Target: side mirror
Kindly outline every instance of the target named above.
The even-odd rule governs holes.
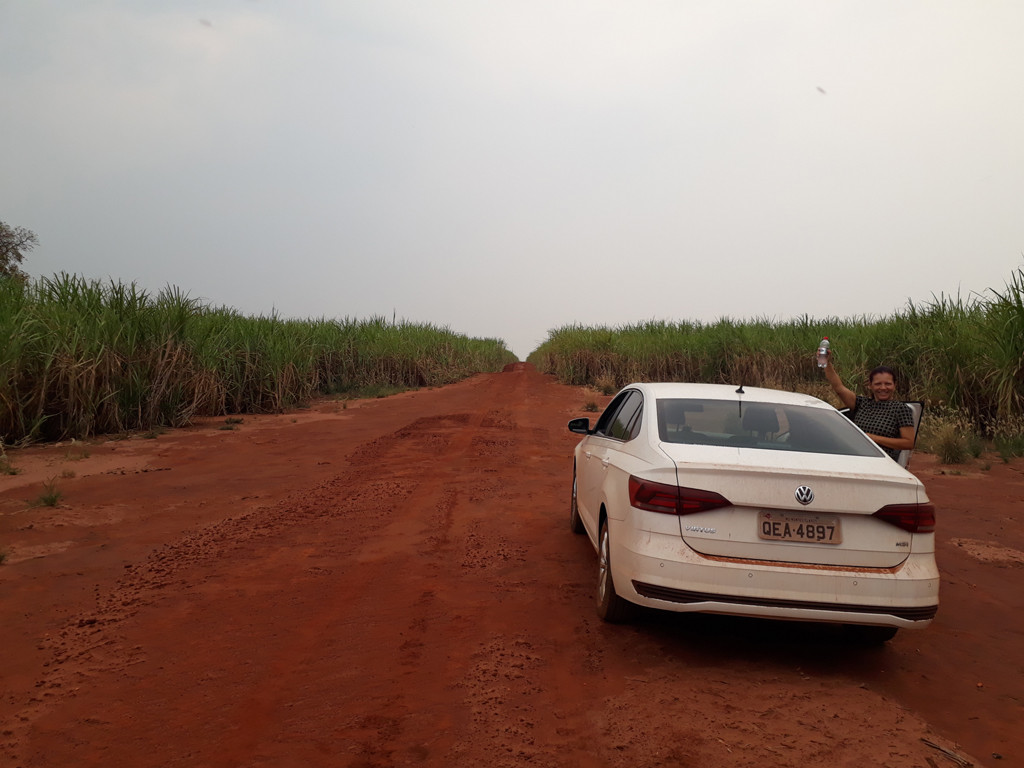
[[[586,435],[591,434],[589,418],[582,417],[573,419],[568,422],[568,428],[570,432]]]

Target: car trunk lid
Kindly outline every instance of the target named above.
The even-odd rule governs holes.
[[[888,568],[898,566],[912,550],[913,534],[873,516],[880,508],[893,504],[914,504],[927,502],[921,482],[887,458],[840,456],[732,447],[661,444],[675,464],[679,487],[719,492],[731,505],[679,517],[680,535],[691,549],[710,557],[851,567]]]

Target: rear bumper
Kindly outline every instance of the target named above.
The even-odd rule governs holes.
[[[781,611],[801,611],[808,615],[824,612],[832,614],[839,612],[847,616],[847,622],[854,621],[848,617],[856,616],[860,619],[880,616],[912,622],[914,626],[925,626],[937,613],[938,605],[915,607],[878,606],[776,599],[764,597],[751,597],[729,596],[711,593],[702,593],[633,581],[632,586],[638,595],[646,598],[684,605],[701,606],[700,610],[708,611],[714,608],[716,612],[732,612],[744,609],[775,609]],[[737,607],[731,611],[723,606]]]
[[[643,606],[678,612],[705,612],[780,619],[918,628],[927,627],[938,609],[939,574],[933,554],[911,554],[899,567],[888,569],[824,569],[819,567],[777,566],[760,561],[729,561],[707,558],[691,550],[679,537],[647,531],[632,531],[624,525],[610,529],[612,570],[616,588],[622,597]]]

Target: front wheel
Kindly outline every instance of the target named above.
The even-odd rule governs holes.
[[[573,533],[578,534],[582,534],[586,531],[579,513],[577,497],[577,477],[575,465],[574,464],[573,474],[572,489],[570,511],[570,528]]]
[[[601,526],[599,540],[599,564],[597,594],[597,613],[602,620],[611,623],[623,623],[629,620],[634,612],[633,604],[619,596],[616,591],[611,571],[610,550],[610,541],[607,522],[603,521]]]

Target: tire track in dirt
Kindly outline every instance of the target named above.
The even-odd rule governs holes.
[[[337,633],[337,617],[358,617],[368,636],[379,638],[367,644],[350,637],[345,656],[359,664],[348,676],[348,688],[359,695],[338,698],[332,703],[350,756],[359,763],[390,762],[396,754],[406,759],[422,759],[451,751],[452,745],[446,737],[459,715],[451,706],[452,687],[446,667],[461,668],[468,653],[452,647],[453,627],[464,623],[466,638],[474,637],[478,627],[465,615],[481,598],[465,594],[465,573],[487,570],[492,562],[505,563],[523,557],[506,539],[493,547],[479,520],[456,521],[454,513],[463,497],[484,494],[468,506],[484,507],[501,489],[486,478],[517,457],[511,451],[516,429],[506,412],[494,411],[482,415],[452,414],[422,419],[354,453],[350,461],[376,473],[385,472],[405,490],[387,525],[352,549],[350,569],[343,569],[344,590],[336,590],[319,615],[295,630],[296,640],[281,653],[261,685],[262,697],[243,706],[233,721],[247,724],[243,734],[225,744],[214,763],[243,763],[259,752],[259,744],[280,708],[281,697],[268,694],[268,686],[292,666],[315,662],[321,638]],[[397,576],[416,588],[394,593],[386,587]],[[446,624],[446,642],[442,645],[432,642],[439,622]],[[356,471],[348,477],[354,487],[372,474]],[[393,644],[378,642],[382,632],[393,632]],[[415,699],[407,702],[404,691],[415,690]],[[454,598],[462,590],[462,614]],[[322,542],[326,553],[332,553],[331,540]],[[473,477],[469,489],[459,478]]]
[[[186,536],[155,551],[140,566],[126,566],[126,573],[108,594],[97,592],[95,611],[69,619],[57,635],[41,642],[53,656],[36,686],[38,690],[4,733],[9,758],[18,761],[16,747],[26,728],[88,682],[129,669],[147,658],[143,646],[128,646],[120,631],[124,622],[160,600],[165,591],[190,591],[216,576],[218,562],[246,555],[263,558],[268,542],[304,525],[333,521],[330,552],[317,552],[315,558],[355,562],[359,545],[386,526],[396,504],[403,502],[415,491],[415,484],[403,484],[402,472],[381,480],[374,467],[375,460],[390,445],[412,444],[422,453],[438,451],[448,439],[443,432],[429,430],[430,420],[426,418],[354,453],[353,470],[297,498],[219,523]],[[332,614],[316,611],[313,623],[296,625],[292,642],[285,648],[285,657],[311,646]],[[265,692],[243,713],[242,719],[259,724],[258,709],[270,706]],[[311,565],[309,572],[320,577],[351,578],[351,574]],[[465,415],[445,418],[449,431],[459,429],[466,421]],[[286,563],[294,559],[286,548],[277,548]],[[270,665],[267,677],[273,677],[282,670]],[[195,571],[213,570],[196,580]],[[271,564],[264,558],[259,565],[263,570]]]
[[[96,592],[96,610],[70,618],[56,636],[43,639],[41,644],[52,654],[37,685],[37,694],[31,698],[5,736],[16,737],[65,698],[75,696],[79,689],[104,677],[123,672],[147,660],[146,647],[125,639],[125,624],[136,615],[161,603],[169,593],[186,594],[196,591],[213,578],[225,559],[262,557],[270,541],[281,537],[287,530],[321,521],[326,513],[344,521],[348,508],[360,505],[366,496],[397,498],[400,493],[391,480],[370,482],[340,506],[336,503],[339,493],[348,488],[344,479],[330,480],[301,498],[224,521],[186,536],[155,551],[139,566],[127,565],[125,574],[109,593]],[[361,518],[361,535],[368,535],[374,527],[371,519]],[[277,549],[281,560],[294,562],[287,550]],[[12,749],[19,740],[14,738],[6,743]],[[310,573],[327,573],[313,565]],[[16,751],[9,756],[17,760]]]
[[[337,660],[352,667],[345,686],[359,695],[337,697],[330,703],[343,730],[362,735],[347,739],[356,758],[367,761],[388,760],[406,719],[395,715],[413,710],[402,701],[401,683],[390,675],[380,675],[380,669],[406,673],[421,662],[430,617],[436,613],[437,558],[424,559],[423,554],[438,555],[448,549],[456,492],[450,485],[453,472],[469,449],[480,422],[463,413],[420,419],[390,436],[358,450],[349,458],[353,469],[337,489],[340,496],[354,497],[379,474],[387,474],[397,489],[380,500],[385,511],[380,526],[371,531],[326,531],[320,542],[323,557],[337,564],[329,591],[320,608],[292,630],[292,642],[278,653],[259,686],[261,697],[246,702],[231,719],[246,726],[214,758],[214,764],[245,764],[260,752],[260,744],[273,725],[289,688],[288,669],[318,664],[324,637],[346,637],[344,655]],[[413,592],[386,589],[396,575],[418,586]],[[424,728],[425,735],[438,732],[437,724],[431,720]],[[368,736],[374,733],[385,734],[384,747]],[[391,642],[380,643],[380,634],[391,634]],[[353,517],[364,517],[364,510],[351,509]],[[418,702],[420,720],[424,717],[422,700]]]

